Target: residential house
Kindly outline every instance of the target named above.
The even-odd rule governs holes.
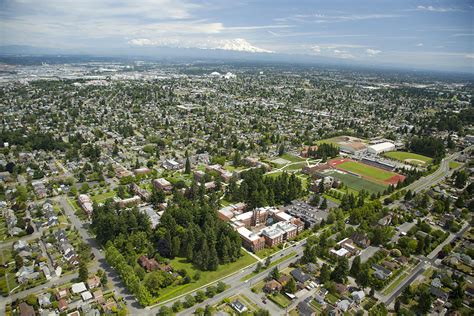
[[[29,305],[25,302],[21,302],[19,305],[19,316],[34,316],[36,315],[33,307]]]
[[[298,282],[302,284],[303,284],[309,280],[310,280],[311,276],[307,274],[300,268],[296,268],[290,272],[291,276]]]
[[[282,287],[282,284],[279,282],[275,280],[271,280],[267,282],[266,282],[263,289],[267,293],[272,293],[281,291]]]
[[[140,266],[144,268],[147,272],[150,272],[159,269],[159,264],[154,258],[150,259],[147,256],[143,255],[139,257],[138,262]]]

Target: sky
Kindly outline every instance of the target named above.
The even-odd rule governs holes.
[[[112,52],[117,49],[130,48],[161,47],[229,50],[260,54],[289,54],[296,60],[301,55],[330,58],[358,63],[402,66],[474,72],[474,1],[357,0],[330,0],[326,1],[310,0],[263,0],[259,1],[217,0],[192,1],[185,0],[0,0],[0,46],[19,45],[86,51],[90,49],[99,49]]]

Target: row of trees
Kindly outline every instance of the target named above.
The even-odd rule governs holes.
[[[138,301],[142,306],[146,306],[150,304],[152,300],[152,296],[146,287],[140,282],[140,278],[136,275],[134,269],[130,266],[122,255],[114,245],[110,241],[106,246],[105,256],[108,263],[117,271],[121,278],[124,283],[127,287],[135,296]]]

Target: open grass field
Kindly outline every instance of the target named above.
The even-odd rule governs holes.
[[[376,193],[382,192],[386,189],[387,185],[384,185],[367,180],[350,174],[338,172],[332,172],[326,173],[342,181],[348,188],[357,191],[361,191],[363,188],[371,194],[373,193],[378,194]]]
[[[214,282],[228,275],[238,271],[251,264],[257,261],[254,257],[245,252],[242,252],[243,256],[238,261],[224,265],[220,265],[216,271],[201,271],[201,277],[198,281],[194,281],[188,284],[171,286],[161,290],[158,302],[162,302],[196,289],[209,283]],[[176,270],[185,269],[192,278],[196,270],[190,262],[183,258],[176,258],[170,261],[171,266]]]
[[[388,152],[384,153],[384,156],[396,160],[412,164],[421,165],[427,165],[432,162],[432,158],[431,158],[421,155],[413,153],[400,151],[391,151],[393,152]]]
[[[291,162],[301,162],[305,160],[301,158],[287,153],[285,153],[280,157]]]
[[[92,201],[98,203],[98,204],[103,203],[108,199],[110,198],[114,198],[116,196],[116,192],[114,191],[108,191],[110,192],[106,192],[95,195],[91,197]]]

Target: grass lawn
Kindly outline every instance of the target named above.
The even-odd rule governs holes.
[[[273,254],[281,249],[275,246],[276,247],[269,248],[265,248],[257,252],[256,253],[257,256],[263,259],[264,258]]]
[[[395,288],[409,275],[406,271],[403,271],[394,281],[387,286],[383,292],[384,295],[388,295],[388,294],[392,293]]]
[[[362,176],[368,177],[377,180],[384,181],[398,174],[391,172],[382,169],[367,165],[354,161],[347,161],[342,163],[337,166],[338,168],[358,174]]]
[[[113,198],[116,196],[116,192],[112,190],[112,191],[99,194],[92,196],[91,197],[92,201],[98,203],[104,203],[107,199],[112,198]]]
[[[233,204],[225,199],[221,199],[220,202],[220,204],[224,207],[225,207],[230,205]]]
[[[458,168],[461,164],[461,163],[453,161],[450,161],[449,163],[449,167],[450,169],[454,169]]]
[[[282,158],[289,161],[294,162],[302,162],[305,160],[301,158],[287,153],[285,153],[281,156],[280,157]]]
[[[327,194],[323,194],[323,197],[326,198],[326,199],[338,204],[341,202],[341,201]]]
[[[282,262],[286,260],[295,256],[296,254],[296,252],[292,252],[287,255],[283,257],[281,257],[276,260],[271,262],[268,267],[262,267],[262,269],[258,272],[253,271],[253,272],[247,275],[240,279],[240,281],[245,281],[266,270],[268,270]]]
[[[291,300],[282,294],[280,293],[277,293],[270,295],[267,297],[279,306],[279,307],[284,308],[285,308],[290,305],[291,301]]]
[[[306,162],[299,162],[301,163],[297,163],[289,165],[283,168],[283,170],[288,171],[300,170],[304,167],[306,166]]]
[[[9,237],[8,234],[8,233],[5,220],[3,217],[0,217],[0,240],[5,240]]]
[[[335,145],[333,146],[339,147],[339,145],[336,141],[337,138],[333,137],[334,138],[331,138],[320,140],[316,142],[317,145],[324,144],[322,143],[328,144]]]
[[[323,310],[322,306],[315,300],[313,299],[310,303],[311,306],[316,310],[317,314],[318,315],[322,314]]]
[[[329,302],[329,303],[334,305],[338,301],[338,297],[332,294],[327,294],[326,297],[327,302]]]
[[[391,152],[384,153],[384,156],[393,159],[404,162],[407,162],[419,165],[426,165],[432,162],[432,158],[431,158],[421,155],[413,153],[401,151],[393,151]]]
[[[255,293],[257,293],[257,294],[262,292],[265,285],[265,281],[264,280],[260,280],[262,281],[257,282],[252,288],[251,290]]]
[[[201,271],[201,277],[198,281],[194,281],[191,283],[183,285],[174,285],[161,290],[158,300],[161,302],[178,296],[194,290],[209,283],[214,282],[221,278],[238,271],[255,262],[256,262],[256,259],[244,251],[242,256],[238,261],[224,265],[219,265],[218,270],[214,271]],[[170,263],[174,270],[178,270],[183,269],[187,270],[188,274],[192,277],[197,270],[193,267],[193,264],[188,262],[185,258],[176,258],[170,261]]]
[[[278,172],[266,173],[265,176],[272,177],[277,177],[282,174],[283,174],[283,171],[276,171]]]
[[[387,186],[367,180],[366,179],[357,177],[350,174],[345,174],[338,172],[330,172],[329,175],[334,177],[340,180],[350,189],[352,189],[358,192],[364,189],[370,193],[370,194],[375,193],[383,192]]]

